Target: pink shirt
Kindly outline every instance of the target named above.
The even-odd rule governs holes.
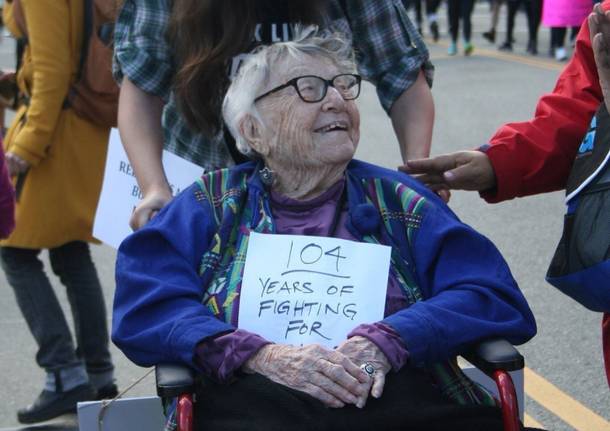
[[[544,0],[543,4],[542,23],[548,27],[579,27],[587,16],[592,12],[593,5],[591,0]]]

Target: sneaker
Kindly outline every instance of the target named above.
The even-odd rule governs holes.
[[[438,24],[435,20],[434,22],[430,23],[430,32],[432,35],[433,40],[435,43],[438,42],[440,36]]]
[[[496,33],[495,29],[492,29],[482,34],[484,38],[488,40],[490,43],[494,44],[495,42],[496,37]]]
[[[469,42],[465,42],[464,47],[464,55],[466,56],[470,56],[474,50],[474,48],[473,44]]]
[[[113,399],[118,395],[118,389],[116,385],[117,384],[111,383],[99,389],[98,388],[96,396],[96,400]]]
[[[501,51],[503,51],[512,52],[513,50],[512,43],[508,41],[506,41],[501,45],[500,45],[498,49]]]
[[[564,47],[559,47],[555,49],[555,51],[554,55],[556,60],[562,62],[567,60],[567,53]]]
[[[537,44],[535,41],[531,40],[529,42],[528,40],[527,52],[531,55],[538,55]]]
[[[67,413],[75,413],[77,402],[94,400],[96,396],[96,391],[90,383],[86,383],[78,386],[67,392],[55,392],[43,390],[32,404],[25,408],[21,409],[17,412],[18,421],[23,424],[28,424],[46,421]]]
[[[448,55],[453,56],[457,54],[457,46],[455,42],[451,42],[451,43],[448,48]]]

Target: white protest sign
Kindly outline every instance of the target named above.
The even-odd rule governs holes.
[[[273,342],[292,345],[319,344],[334,348],[345,340],[348,333],[359,324],[376,322],[383,318],[390,263],[390,247],[332,238],[309,236],[262,234],[254,233],[250,235],[242,283],[239,308],[239,327],[260,335]]]
[[[129,220],[134,209],[142,197],[135,175],[124,150],[117,129],[111,129],[103,183],[94,222],[93,233],[94,237],[117,249],[120,244],[132,231],[129,225]],[[164,150],[163,155],[163,164],[169,184],[174,195],[190,185],[203,174],[203,168]]]

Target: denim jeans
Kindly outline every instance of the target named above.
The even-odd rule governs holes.
[[[84,242],[74,241],[48,251],[53,272],[58,276],[66,289],[74,320],[77,347],[75,347],[66,319],[41,262],[38,257],[40,250],[8,247],[0,248],[1,263],[9,283],[14,290],[19,307],[38,345],[36,362],[49,373],[85,364],[89,375],[112,375],[113,366],[110,353],[105,304],[99,279],[91,257],[88,244]]]

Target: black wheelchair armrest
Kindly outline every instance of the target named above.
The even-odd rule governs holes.
[[[158,396],[162,398],[172,398],[187,393],[193,393],[195,390],[195,371],[185,365],[171,364],[158,364],[155,368],[156,384]]]
[[[461,356],[486,374],[491,375],[495,370],[514,371],[524,368],[524,359],[514,346],[504,339],[492,339],[477,343],[472,349]]]

